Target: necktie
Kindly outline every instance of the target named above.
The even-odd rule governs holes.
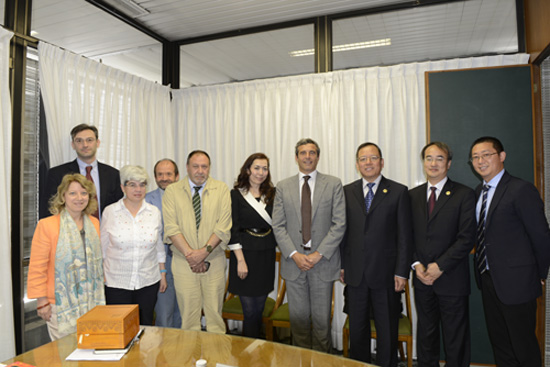
[[[196,224],[197,231],[200,225],[201,217],[201,200],[200,196],[199,191],[201,188],[201,186],[194,186],[194,190],[195,190],[192,200],[195,215],[196,223]]]
[[[481,274],[485,273],[487,266],[487,260],[485,250],[485,237],[484,239],[485,234],[486,212],[486,207],[488,191],[490,189],[490,185],[484,185],[482,191],[483,191],[482,202],[479,217],[479,221],[477,229],[477,244],[476,255],[478,263],[478,268]]]
[[[430,187],[431,192],[430,196],[428,200],[428,216],[430,216],[435,206],[436,200],[436,192],[437,188],[435,186],[431,186],[433,187]]]
[[[86,178],[90,181],[95,184],[91,175],[91,171],[93,168],[93,166],[86,166]],[[98,202],[98,207],[94,213],[92,213],[93,216],[99,219],[99,204]],[[97,187],[96,188],[97,190]],[[96,196],[97,198],[97,195]]]
[[[366,212],[368,213],[374,197],[374,193],[372,189],[375,184],[376,183],[369,183],[367,184],[368,188],[368,191],[365,197],[365,202]]]
[[[301,202],[302,229],[303,244],[307,244],[311,239],[311,217],[312,213],[311,194],[311,190],[308,181],[311,178],[307,174],[304,178],[304,183],[302,187]]]

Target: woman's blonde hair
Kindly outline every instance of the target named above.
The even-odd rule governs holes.
[[[87,205],[83,212],[84,214],[89,215],[95,212],[98,208],[96,191],[94,183],[90,181],[84,176],[78,173],[74,173],[65,175],[57,189],[57,193],[49,200],[49,211],[54,215],[59,214],[65,207],[65,200],[64,196],[72,182],[77,182],[88,192],[89,200]]]

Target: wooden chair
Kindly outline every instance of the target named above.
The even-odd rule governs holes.
[[[234,320],[241,321],[244,319],[241,301],[238,296],[228,292],[229,277],[227,277],[225,289],[226,298],[222,310],[222,317],[227,325],[227,320]],[[275,309],[276,302],[277,301],[269,297],[266,300],[262,317],[265,324]],[[278,295],[283,285],[283,281],[280,274],[280,252],[276,251],[276,263],[278,268],[277,291]],[[230,255],[230,251],[226,249],[226,258],[229,259]]]
[[[408,282],[407,281],[405,288],[406,315],[402,314],[399,320],[398,334],[399,350],[401,356],[401,360],[405,362],[405,357],[402,343],[406,343],[406,347],[407,351],[406,356],[408,367],[412,367],[412,361],[413,339],[412,331],[411,310],[410,291]],[[343,356],[348,358],[349,350],[349,317],[347,317],[343,329]],[[371,338],[376,339],[377,335],[374,323],[374,320],[371,320]]]
[[[286,291],[286,282],[287,281],[283,280],[283,284],[281,288],[281,292],[278,294],[273,314],[268,319],[266,323],[266,340],[273,341],[274,339],[274,327],[286,328],[290,329],[289,312],[288,303],[282,303],[284,299]],[[334,310],[334,284],[333,287],[331,309],[331,321],[333,316]]]

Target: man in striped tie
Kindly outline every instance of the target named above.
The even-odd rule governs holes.
[[[172,244],[171,248],[173,253],[172,268],[177,299],[182,319],[182,329],[201,331],[201,310],[204,310],[207,332],[225,333],[225,325],[221,316],[225,284],[225,248],[230,238],[231,220],[231,200],[227,184],[209,177],[210,165],[210,157],[205,151],[196,150],[187,155],[187,177],[167,187],[162,201],[164,224],[164,242]]]
[[[495,137],[480,137],[472,145],[470,159],[475,170],[484,181],[476,189],[477,198],[476,215],[478,224],[475,262],[476,268],[476,281],[481,289],[485,317],[496,364],[500,366],[541,366],[541,355],[535,331],[536,321],[537,298],[542,295],[542,285],[547,277],[550,263],[550,231],[539,193],[533,184],[511,175],[503,168],[506,155],[502,143]]]

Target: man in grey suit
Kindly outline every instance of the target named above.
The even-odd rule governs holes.
[[[313,139],[302,139],[296,145],[295,154],[300,173],[280,182],[277,186],[273,215],[273,230],[282,255],[281,275],[286,280],[291,330],[294,345],[326,352],[331,350],[331,307],[333,284],[339,277],[340,263],[339,245],[345,232],[345,209],[343,189],[341,182],[338,178],[320,173],[316,169],[320,154],[320,147]]]
[[[181,328],[181,317],[178,306],[177,301],[174,284],[174,279],[171,268],[172,258],[172,252],[169,244],[165,244],[166,260],[165,264],[167,287],[165,292],[158,292],[155,308],[156,317],[155,322],[155,326]],[[167,187],[171,184],[179,180],[179,171],[176,163],[170,159],[162,159],[157,162],[154,167],[154,174],[158,189],[147,193],[145,200],[149,203],[156,206],[162,213],[162,198]]]

